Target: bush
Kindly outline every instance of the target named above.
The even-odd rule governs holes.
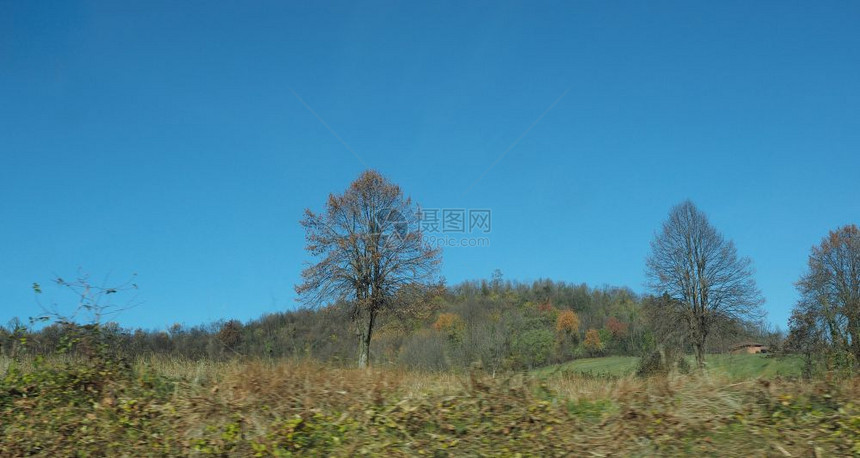
[[[403,345],[398,356],[398,363],[407,368],[424,370],[439,371],[448,369],[450,365],[446,358],[446,338],[438,334],[431,334],[426,332],[414,336]]]
[[[636,372],[637,376],[644,377],[656,375],[666,375],[676,368],[680,373],[685,374],[692,372],[692,368],[680,350],[666,348],[668,349],[656,349],[650,352],[641,358]]]
[[[523,332],[519,337],[515,338],[514,345],[515,356],[519,358],[520,363],[525,367],[532,368],[546,364],[552,352],[554,345],[554,335],[551,331],[544,329],[533,329]]]

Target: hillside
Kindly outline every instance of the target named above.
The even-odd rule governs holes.
[[[653,298],[640,296],[627,288],[613,287],[592,288],[586,285],[541,280],[530,283],[503,281],[499,273],[493,280],[471,281],[427,292],[423,296],[394,301],[388,311],[380,316],[374,331],[370,348],[372,363],[379,366],[436,371],[465,368],[478,361],[490,372],[533,369],[572,361],[597,374],[604,370],[602,362],[590,367],[589,357],[634,357],[646,354],[654,348],[657,333],[649,320],[659,309]],[[335,304],[326,307],[272,313],[246,323],[228,320],[192,327],[176,324],[165,330],[125,329],[110,323],[101,329],[113,349],[129,356],[154,355],[172,356],[190,359],[224,360],[237,357],[272,358],[311,358],[331,364],[349,366],[355,363],[357,339],[351,326],[347,304]],[[11,355],[22,335],[26,334],[28,351],[49,355],[80,331],[72,325],[54,324],[36,331],[18,325],[0,329],[0,353]],[[721,353],[738,340],[752,339],[778,343],[781,336],[767,331],[753,323],[727,323],[709,339],[709,352]],[[624,370],[630,369],[630,364],[619,363]],[[616,374],[616,368],[604,369]]]

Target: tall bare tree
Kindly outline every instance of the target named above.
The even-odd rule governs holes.
[[[719,323],[762,318],[763,314],[760,306],[764,302],[754,280],[751,259],[739,258],[733,242],[724,238],[708,221],[707,217],[691,201],[686,201],[672,208],[660,231],[651,242],[651,252],[646,262],[646,271],[650,286],[657,295],[666,295],[682,307],[666,311],[675,313],[686,326],[690,340],[694,348],[698,368],[704,367],[704,351],[708,337]]]
[[[376,171],[370,170],[361,174],[342,195],[330,195],[324,212],[318,214],[307,209],[302,224],[306,231],[307,251],[319,260],[302,271],[303,282],[295,287],[301,301],[314,308],[338,301],[348,304],[350,317],[359,338],[358,366],[363,368],[369,365],[369,349],[375,322],[380,312],[404,302],[393,300],[409,292],[433,284],[440,260],[440,251],[429,246],[422,238],[419,228],[418,211],[400,189]]]
[[[795,315],[806,318],[796,322],[792,328],[793,337],[798,338],[800,334],[821,335],[823,340],[834,349],[849,351],[856,362],[860,362],[860,229],[855,225],[847,225],[837,230],[832,231],[816,246],[812,247],[808,262],[808,270],[796,285],[802,297],[795,308]],[[819,329],[820,333],[810,333],[810,327]]]

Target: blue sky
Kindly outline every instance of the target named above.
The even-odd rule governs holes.
[[[193,325],[228,317],[246,320],[296,306],[293,289],[305,260],[304,235],[298,222],[305,207],[320,210],[329,192],[340,192],[368,166],[380,170],[426,208],[491,208],[490,248],[446,248],[441,274],[450,282],[487,277],[498,267],[511,280],[547,278],[594,285],[625,285],[643,293],[647,245],[671,206],[689,197],[710,216],[712,223],[754,262],[771,323],[784,327],[796,295],[793,284],[804,270],[808,251],[831,229],[857,221],[860,214],[860,4],[853,2],[457,2],[417,5],[412,2],[4,2],[0,2],[0,220],[0,322],[40,313],[29,285],[82,270],[121,281],[136,271],[141,305],[116,317],[122,325],[161,329],[175,322]],[[67,304],[72,298],[46,285],[43,302]]]

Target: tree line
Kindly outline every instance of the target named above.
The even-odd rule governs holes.
[[[383,314],[376,323],[368,358],[375,364],[425,370],[443,370],[464,368],[477,361],[488,371],[528,369],[585,357],[620,355],[643,356],[655,350],[661,339],[651,311],[660,306],[658,298],[638,295],[628,288],[618,287],[593,288],[586,285],[544,280],[525,283],[503,279],[498,272],[493,278],[459,283],[433,293],[419,311],[403,315]],[[114,352],[124,357],[173,356],[194,359],[221,360],[240,357],[267,358],[312,358],[332,364],[354,365],[356,355],[355,333],[346,325],[348,307],[334,304],[324,308],[302,308],[298,310],[268,314],[246,323],[229,320],[194,326],[174,325],[162,330],[127,329],[110,322],[100,325],[98,337]],[[53,323],[38,330],[30,330],[19,320],[0,328],[0,350],[9,357],[15,353],[48,354],[59,349],[85,355],[93,350],[89,326],[69,322]],[[759,325],[747,324],[711,340],[705,350],[710,353],[727,352],[736,339],[765,341],[776,345],[781,335]]]

